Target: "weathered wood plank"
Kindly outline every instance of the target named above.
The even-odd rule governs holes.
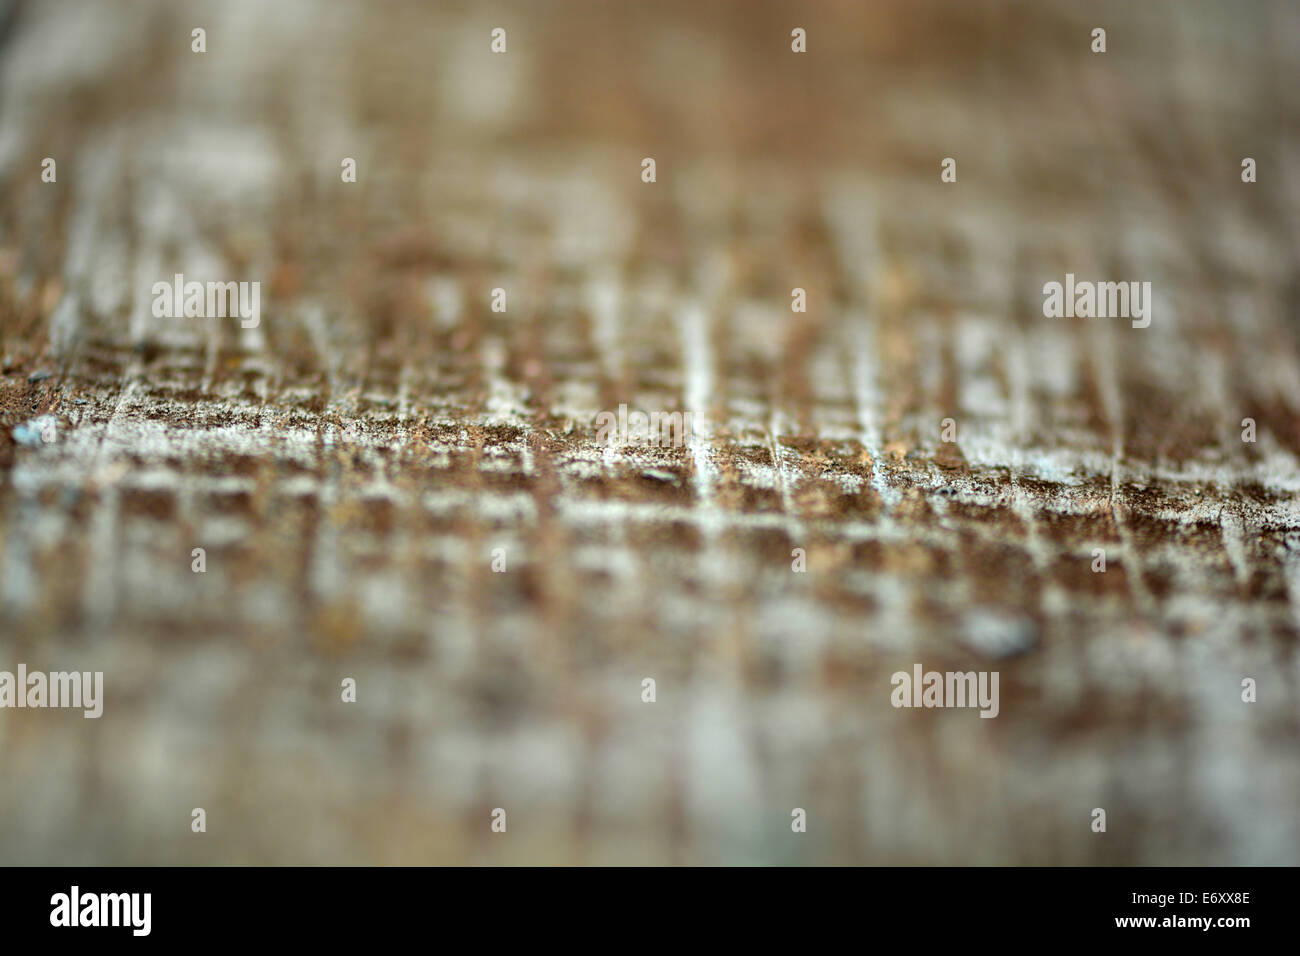
[[[0,665],[105,671],[105,716],[0,710],[0,858],[8,862],[527,862],[1300,863],[1297,631],[1300,621],[1300,326],[1297,322],[1297,13],[1293,3],[1144,5],[826,4],[792,17],[785,4],[506,5],[502,7],[283,3],[30,3],[19,8],[0,47]],[[1000,715],[893,708],[890,675],[925,668],[1000,672]],[[1044,318],[1042,287],[1066,277],[1152,282],[1154,320]],[[179,273],[196,281],[260,281],[260,320],[156,317],[152,285]],[[596,414],[691,411],[696,429],[682,448],[616,447],[596,440]],[[1093,19],[1109,28],[1110,52],[1087,51]],[[488,811],[509,810],[509,838],[490,837]],[[190,834],[191,807],[205,807],[213,834]],[[492,55],[487,30],[508,27],[508,53]],[[808,29],[809,53],[788,52],[793,25]],[[808,810],[808,833],[790,834],[790,808]],[[342,677],[359,681],[357,704],[339,702]],[[1240,182],[1242,157],[1258,159],[1259,182]],[[1090,832],[1092,807],[1107,808],[1108,833]],[[1241,703],[1241,678],[1259,680],[1258,702]],[[946,156],[958,159],[958,182],[938,181]],[[657,158],[657,182],[640,181],[642,157]],[[193,27],[206,28],[207,53],[190,52]],[[358,182],[341,182],[342,158],[357,159]],[[808,312],[790,312],[794,287],[807,290]],[[657,680],[657,702],[641,703],[642,678]]]

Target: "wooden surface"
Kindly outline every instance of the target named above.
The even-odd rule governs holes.
[[[0,710],[0,863],[1300,863],[1300,507],[1298,13],[1294,3],[824,3],[484,4],[120,3],[7,4],[0,62],[0,666],[105,671],[105,715]],[[1001,672],[1001,715],[893,709],[888,676],[914,665]],[[1153,282],[1154,322],[1043,318],[1042,286],[1067,274]],[[153,317],[150,286],[174,275],[262,283],[261,323]],[[681,449],[610,448],[595,441],[594,415],[619,407],[695,413],[696,437]],[[790,53],[791,27],[808,29],[808,54]],[[939,183],[941,158],[958,159],[958,182]],[[493,807],[508,810],[508,833],[488,832]],[[508,29],[508,53],[488,51],[494,26]],[[1240,182],[1241,157],[1258,160],[1259,182]],[[808,810],[808,833],[790,833],[791,808]],[[1096,25],[1109,29],[1105,55],[1087,49]],[[340,182],[342,157],[358,159],[358,183]],[[791,288],[807,289],[808,313],[790,312]],[[191,808],[207,810],[208,833],[190,833]],[[1242,677],[1258,680],[1258,703],[1241,702]],[[357,679],[358,702],[340,702],[340,680]],[[640,182],[643,156],[657,159],[657,183]],[[207,29],[207,53],[190,52],[194,26]],[[1090,832],[1094,807],[1108,811],[1107,833]],[[57,159],[57,183],[40,182],[45,156]],[[657,680],[657,702],[641,702],[642,678]]]

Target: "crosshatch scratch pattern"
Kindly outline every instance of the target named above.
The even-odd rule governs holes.
[[[0,663],[105,671],[105,716],[7,710],[0,719],[0,859],[7,863],[1300,863],[1300,665],[1300,299],[1297,9],[1288,3],[1232,4],[1144,5],[826,3],[794,14],[784,4],[466,5],[165,4],[43,3],[6,7],[0,77]],[[889,675],[917,661],[937,670],[999,669],[1001,715],[891,708]],[[1070,273],[1152,281],[1155,321],[1043,318],[1042,285]],[[174,274],[262,281],[262,322],[154,317],[149,286]],[[595,441],[594,417],[618,406],[694,413],[694,435],[680,448],[627,448]],[[14,429],[43,415],[58,423],[55,441],[20,441]],[[1109,29],[1109,53],[1087,51],[1094,19]],[[789,54],[789,27],[808,28],[808,55]],[[510,52],[494,58],[486,36],[506,26]],[[208,53],[190,54],[190,27],[207,29]],[[1259,183],[1240,182],[1241,157],[1259,160]],[[339,704],[339,680],[357,679],[357,704]],[[43,156],[58,158],[57,185],[39,181]],[[492,808],[509,810],[508,834],[489,832]],[[357,158],[357,184],[338,181],[343,156]],[[808,810],[807,834],[790,833],[791,807]],[[1091,808],[1107,808],[1108,833],[1089,831]],[[1258,703],[1241,703],[1241,678],[1258,680]],[[939,182],[945,156],[958,158],[958,182]],[[190,808],[202,806],[209,832],[190,833]],[[657,182],[640,181],[641,157],[657,158]],[[792,288],[808,290],[808,313],[790,311]],[[642,678],[657,680],[657,703],[641,702]]]

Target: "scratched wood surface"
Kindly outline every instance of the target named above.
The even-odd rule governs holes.
[[[101,720],[63,711],[0,710],[0,863],[1300,863],[1300,515],[1299,12],[1293,3],[827,3],[447,4],[47,2],[0,5],[0,668],[103,670],[107,695]],[[1153,324],[1042,317],[1042,285],[1066,275],[1153,283]],[[889,676],[920,661],[929,670],[998,670],[1001,714],[891,708]],[[151,285],[178,272],[197,280],[261,281],[261,323],[153,317]],[[695,414],[695,436],[677,450],[597,444],[593,416],[618,405]],[[808,29],[808,54],[790,53],[791,27]],[[958,183],[939,183],[939,160],[957,158]],[[1105,55],[1087,49],[1096,25],[1109,29]],[[489,833],[492,808],[508,810],[507,834]],[[508,53],[489,52],[494,26],[508,29]],[[1242,157],[1258,160],[1259,182],[1240,182]],[[340,182],[342,157],[358,160],[358,183]],[[808,290],[807,314],[790,312],[791,288]],[[808,833],[790,833],[793,807],[807,809]],[[189,832],[193,807],[207,810],[208,833]],[[657,159],[657,183],[640,182],[643,156]],[[357,703],[340,702],[342,678],[358,680]],[[1258,702],[1241,702],[1242,677],[1258,680]],[[42,158],[57,159],[57,182],[40,182]],[[1094,807],[1108,811],[1107,833],[1090,832]],[[657,680],[657,702],[641,702],[642,678]]]

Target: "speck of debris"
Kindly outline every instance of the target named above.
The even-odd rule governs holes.
[[[14,440],[19,444],[27,446],[38,446],[53,441],[57,433],[57,421],[53,415],[43,415],[15,427],[12,432]]]
[[[966,617],[963,641],[968,647],[985,656],[994,659],[1007,659],[1027,652],[1037,645],[1036,625],[1030,618],[980,610],[972,612]]]
[[[52,377],[52,373],[45,370],[40,370],[30,374],[28,377],[28,382],[38,382]]]
[[[648,478],[668,483],[677,484],[677,476],[672,473],[660,470],[651,469],[641,472],[642,477]]]

